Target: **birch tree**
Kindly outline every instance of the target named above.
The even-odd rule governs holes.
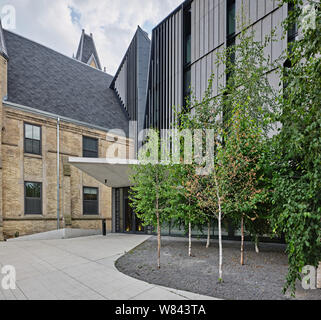
[[[180,226],[183,224],[186,232],[187,232],[189,241],[188,250],[188,254],[191,258],[192,254],[192,229],[199,226],[203,225],[206,221],[206,217],[204,213],[200,209],[197,197],[194,189],[195,183],[200,177],[196,174],[195,165],[191,164],[187,164],[181,163],[181,164],[172,166],[172,176],[175,181],[174,192],[176,196],[172,196],[172,206],[176,208],[176,209],[172,216],[176,224]]]
[[[194,96],[186,100],[186,105],[184,112],[180,113],[178,117],[181,128],[194,130],[194,153],[193,174],[185,178],[188,183],[188,188],[189,192],[196,200],[197,205],[200,210],[203,220],[208,226],[208,237],[207,246],[209,246],[210,232],[210,222],[214,219],[218,219],[219,239],[219,282],[223,282],[223,256],[222,233],[222,222],[223,216],[222,201],[219,171],[219,162],[216,160],[217,154],[213,153],[210,157],[203,158],[203,154],[211,144],[213,149],[221,147],[220,135],[223,129],[220,104],[221,96],[213,97],[213,80],[215,76],[213,73],[208,82],[208,86],[203,97],[199,102]],[[207,168],[208,162],[212,163],[211,167]],[[195,151],[196,148],[202,151],[200,153]],[[211,133],[209,140],[208,134],[209,130]],[[198,135],[195,134],[198,130]],[[198,172],[203,170],[203,173]]]
[[[255,230],[255,221],[264,221],[264,218],[268,216],[270,210],[264,211],[261,207],[268,208],[267,203],[269,203],[271,197],[271,193],[265,182],[264,172],[266,157],[266,144],[261,131],[249,117],[246,104],[241,108],[233,110],[229,124],[230,132],[227,140],[221,154],[221,169],[225,211],[241,225],[241,253],[240,264],[245,265],[244,254],[244,247],[245,229],[250,230]]]
[[[160,147],[159,134],[155,131],[150,137],[144,148],[140,154],[139,159],[140,163],[131,167],[132,172],[130,178],[133,187],[131,188],[130,195],[131,205],[137,215],[143,222],[144,226],[152,226],[156,228],[157,232],[157,268],[161,267],[160,255],[161,251],[161,225],[170,221],[173,210],[171,206],[172,188],[172,182],[170,172],[170,164],[165,164],[160,162]]]
[[[224,128],[223,133],[223,147],[220,151],[220,155],[222,179],[222,192],[224,200],[224,210],[226,215],[235,219],[241,227],[241,255],[240,264],[244,265],[244,246],[245,230],[252,232],[255,240],[256,250],[258,252],[258,237],[269,230],[269,219],[271,215],[272,197],[271,171],[269,167],[271,153],[269,146],[272,142],[271,136],[275,133],[277,116],[280,109],[278,88],[273,87],[268,78],[269,72],[278,66],[279,58],[272,62],[269,56],[265,55],[265,49],[274,41],[273,36],[267,36],[263,42],[255,40],[254,31],[241,25],[241,31],[235,45],[222,52],[218,58],[218,63],[226,65],[225,75],[227,79],[225,87],[221,87],[222,97]]]

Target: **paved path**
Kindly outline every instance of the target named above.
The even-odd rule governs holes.
[[[16,267],[17,287],[15,291],[2,290],[1,283],[3,275],[0,274],[0,300],[26,300],[30,299],[51,300],[141,300],[181,300],[188,299],[195,300],[212,298],[149,284],[129,277],[119,272],[115,267],[114,263],[121,256],[146,240],[149,236],[139,235],[111,234],[106,237],[98,236],[83,238],[64,240],[1,242],[0,247],[0,271],[3,265],[12,265]]]

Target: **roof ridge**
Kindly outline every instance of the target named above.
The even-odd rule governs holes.
[[[56,50],[38,42],[36,42],[36,41],[21,35],[9,30],[5,29],[2,30],[5,32],[7,32],[26,40],[36,44],[45,48],[56,53],[77,63],[79,63],[93,70],[95,70],[104,74],[107,76],[112,77],[113,79],[113,75],[110,74],[99,69],[93,67],[83,62],[73,58]]]

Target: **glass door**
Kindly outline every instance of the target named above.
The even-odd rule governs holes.
[[[135,221],[136,233],[145,233],[145,229],[142,222],[137,216],[138,215],[134,215]]]
[[[129,189],[127,188],[125,189],[124,190],[124,231],[127,233],[145,233],[145,228],[144,228],[141,220],[137,217],[132,208],[130,205],[130,201],[128,195],[128,193]]]
[[[125,226],[124,230],[126,233],[130,233],[134,231],[133,228],[133,213],[132,209],[129,204],[129,200],[128,197],[124,199],[124,218]]]

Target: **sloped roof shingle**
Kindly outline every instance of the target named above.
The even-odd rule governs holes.
[[[32,41],[9,31],[5,30],[3,32],[9,58],[8,67],[8,101],[55,114],[109,129],[121,129],[128,133],[128,118],[114,91],[109,87],[113,78],[108,74]]]

